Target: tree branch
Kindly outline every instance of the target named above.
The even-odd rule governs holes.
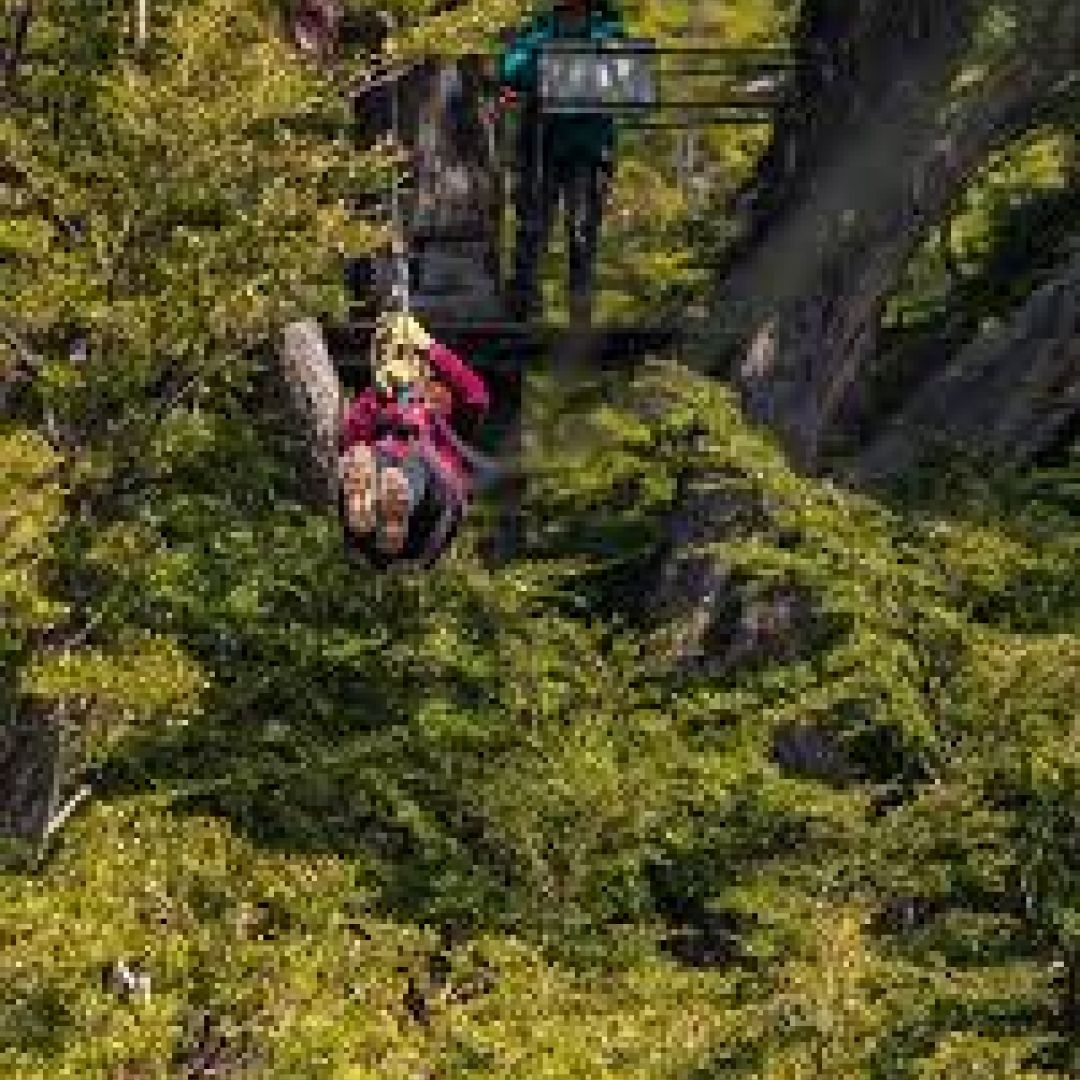
[[[0,69],[5,90],[12,89],[24,48],[32,14],[32,0],[25,0],[17,5],[11,19],[11,35],[0,51]]]
[[[1078,251],[1058,274],[1036,291],[1003,328],[976,339],[917,393],[912,402],[858,461],[851,478],[862,483],[892,479],[915,465],[930,443],[977,453],[1001,465],[1023,466],[1049,447],[1080,412],[1080,255]]]

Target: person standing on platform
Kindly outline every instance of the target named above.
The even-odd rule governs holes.
[[[538,15],[517,34],[499,61],[500,105],[505,108],[521,97],[523,107],[518,137],[516,198],[517,236],[511,296],[512,317],[523,322],[539,315],[540,303],[537,274],[560,200],[566,213],[569,265],[569,304],[571,320],[576,326],[591,323],[595,286],[596,257],[602,213],[614,170],[615,126],[613,118],[597,113],[540,116],[538,54],[547,41],[579,40],[599,43],[624,36],[623,20],[605,3],[595,0],[561,0],[551,11]]]

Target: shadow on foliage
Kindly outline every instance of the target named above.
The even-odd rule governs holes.
[[[99,790],[105,798],[162,788],[175,793],[174,810],[220,817],[258,846],[289,852],[330,853],[359,860],[381,908],[422,921],[454,917],[473,923],[507,907],[515,859],[494,845],[469,805],[467,775],[482,764],[475,746],[458,747],[417,729],[414,719],[432,694],[463,715],[484,715],[491,689],[452,662],[408,650],[419,634],[413,581],[374,583],[368,571],[346,564],[334,523],[300,510],[303,474],[291,456],[288,432],[277,431],[250,387],[218,400],[227,417],[213,417],[209,442],[184,457],[152,495],[156,529],[178,560],[180,578],[130,579],[130,568],[96,568],[91,579],[94,595],[130,595],[132,600],[103,631],[146,629],[175,637],[209,676],[212,688],[202,699],[203,716],[180,728],[156,728],[128,735],[111,750],[99,771]],[[130,522],[140,509],[129,502],[104,507],[95,525]],[[79,569],[85,587],[92,575]]]
[[[407,719],[417,711],[425,689],[421,680],[399,680],[371,663],[354,668],[316,656],[291,656],[279,650],[260,651],[257,637],[242,643],[246,672],[220,670],[220,688],[207,711],[214,719],[184,729],[130,736],[111,756],[100,777],[107,796],[164,786],[176,792],[174,811],[222,818],[256,845],[275,850],[308,854],[330,853],[359,861],[371,877],[380,909],[423,921],[453,918],[477,923],[505,906],[515,875],[514,858],[489,840],[483,823],[472,813],[461,783],[470,763],[451,770],[444,759],[454,751],[428,747]],[[440,681],[440,693],[475,703],[485,690],[457,676]],[[230,696],[268,670],[277,677],[256,693],[240,692],[241,704]],[[281,694],[285,680],[292,688]]]
[[[739,934],[746,929],[745,922],[732,912],[718,911],[708,906],[707,897],[715,882],[716,867],[709,858],[684,855],[648,863],[646,873],[655,909],[667,927],[661,946],[662,950],[684,965],[695,968],[723,968],[746,958],[740,946]]]
[[[17,1050],[25,1054],[50,1056],[59,1054],[68,1040],[76,1034],[74,1018],[60,990],[46,981],[32,986],[24,982],[16,982],[0,990],[0,1045]]]

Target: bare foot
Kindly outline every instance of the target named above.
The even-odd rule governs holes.
[[[408,481],[403,471],[395,466],[383,469],[379,478],[378,500],[379,504],[379,522],[376,545],[381,552],[388,555],[398,555],[404,546],[408,525]]]
[[[346,452],[342,459],[342,483],[345,499],[346,522],[350,531],[359,536],[369,535],[374,529],[376,522],[375,514],[376,492],[375,462],[372,448],[359,443]]]

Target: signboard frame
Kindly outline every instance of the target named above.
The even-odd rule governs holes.
[[[618,39],[606,42],[560,41],[544,44],[539,55],[539,108],[546,115],[607,115],[636,127],[680,127],[712,123],[766,123],[790,101],[785,85],[805,62],[795,50],[781,47],[659,47],[650,39]],[[648,82],[649,93],[605,96],[551,92],[561,81],[587,85],[589,80],[564,76],[570,64],[593,61],[615,61],[633,74],[621,84],[633,83],[639,88]],[[684,88],[696,78],[713,76],[728,84],[726,91],[693,100],[669,97],[665,90],[669,82]],[[667,59],[675,59],[675,65],[664,64]]]

